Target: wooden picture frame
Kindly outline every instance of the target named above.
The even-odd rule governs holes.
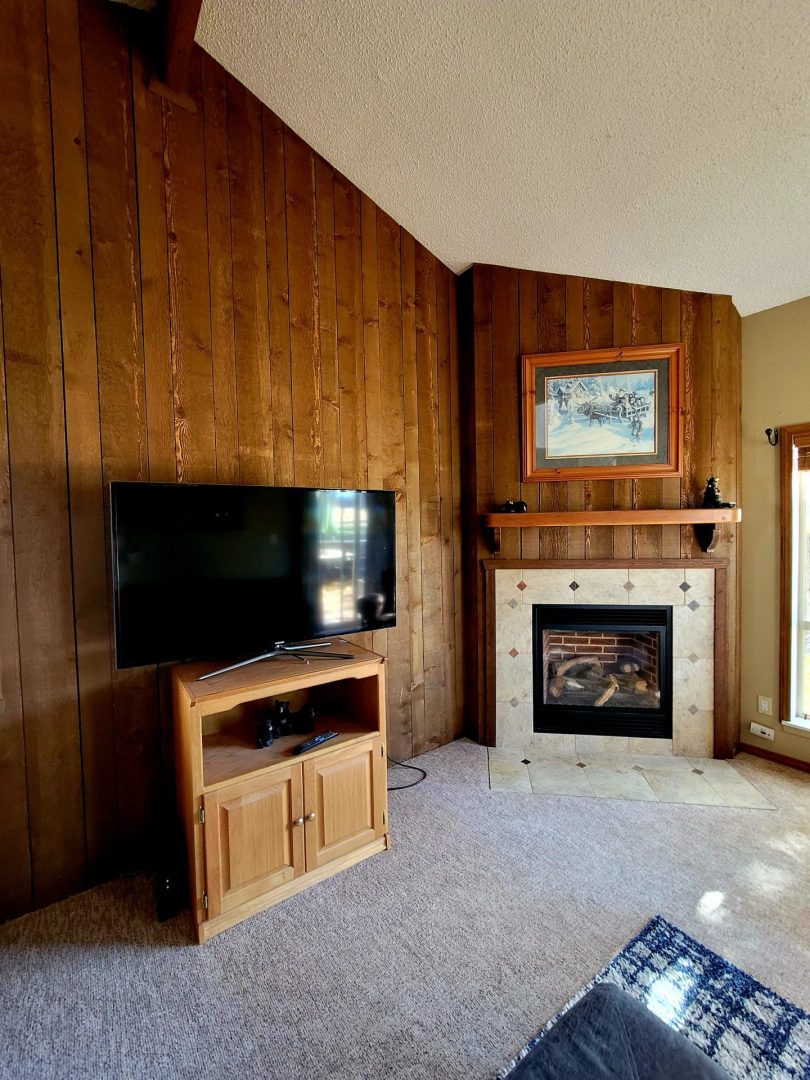
[[[522,356],[522,456],[524,481],[560,481],[607,478],[611,479],[680,476],[683,468],[684,388],[684,344],[669,344],[529,355]]]

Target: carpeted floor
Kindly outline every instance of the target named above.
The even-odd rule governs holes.
[[[393,848],[197,948],[184,917],[162,925],[155,923],[151,883],[144,878],[117,881],[0,928],[0,1077],[255,1078],[485,1078],[505,1062],[657,912],[806,1010],[810,1001],[810,777],[743,755],[734,763],[777,808],[776,814],[736,808],[552,797],[488,790],[486,749],[461,741],[421,758],[430,775],[417,789],[391,794]]]

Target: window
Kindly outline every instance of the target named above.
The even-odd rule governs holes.
[[[780,712],[782,721],[810,729],[810,424],[786,427],[780,430],[782,474],[782,600],[781,633]]]

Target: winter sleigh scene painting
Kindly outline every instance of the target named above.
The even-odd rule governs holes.
[[[636,454],[649,455],[657,452],[656,419],[656,370],[545,377],[545,404],[537,409],[538,445],[542,445],[541,431],[544,411],[546,415],[545,455],[547,459],[599,457]]]

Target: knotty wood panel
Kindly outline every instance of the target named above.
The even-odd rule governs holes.
[[[400,759],[450,740],[462,728],[461,616],[461,448],[455,276],[198,48],[193,52],[189,83],[196,114],[147,91],[148,68],[131,37],[143,17],[102,0],[12,0],[5,6],[0,58],[4,86],[13,88],[0,104],[0,564],[0,837],[7,870],[0,878],[0,918],[9,917],[150,859],[172,762],[166,669],[114,670],[107,488],[111,480],[205,481],[386,487],[398,493],[398,628],[369,636],[368,645],[388,656],[389,749]]]
[[[459,342],[467,424],[463,431],[465,459],[465,526],[463,535],[465,576],[465,676],[468,734],[491,743],[493,733],[485,729],[484,598],[479,561],[488,549],[476,515],[495,509],[522,490],[529,507],[547,510],[624,509],[699,505],[707,477],[716,472],[727,497],[735,501],[739,490],[740,444],[740,319],[729,298],[642,286],[477,265],[459,278]],[[519,461],[508,444],[516,438],[515,423],[520,404],[517,364],[520,353],[677,341],[686,343],[685,465],[682,479],[636,481],[548,483],[521,486]],[[523,531],[521,557],[550,559],[613,559],[702,558],[691,529],[674,526],[596,527],[542,529],[537,543],[534,530]],[[739,723],[739,585],[736,530],[724,527],[715,553],[729,560],[728,661],[731,728],[721,749],[730,751],[737,740]],[[503,537],[515,559],[517,539]]]
[[[5,18],[0,43],[0,69],[3,87],[14,87],[14,102],[6,94],[0,130],[0,270],[2,285],[6,408],[9,479],[19,647],[19,674],[23,714],[33,899],[43,905],[83,883],[86,863],[86,843],[82,810],[82,770],[77,688],[66,462],[65,421],[53,167],[45,6],[22,3],[14,19]],[[15,680],[10,680],[9,750],[18,751],[14,719]],[[24,811],[21,805],[14,816],[18,822]]]

